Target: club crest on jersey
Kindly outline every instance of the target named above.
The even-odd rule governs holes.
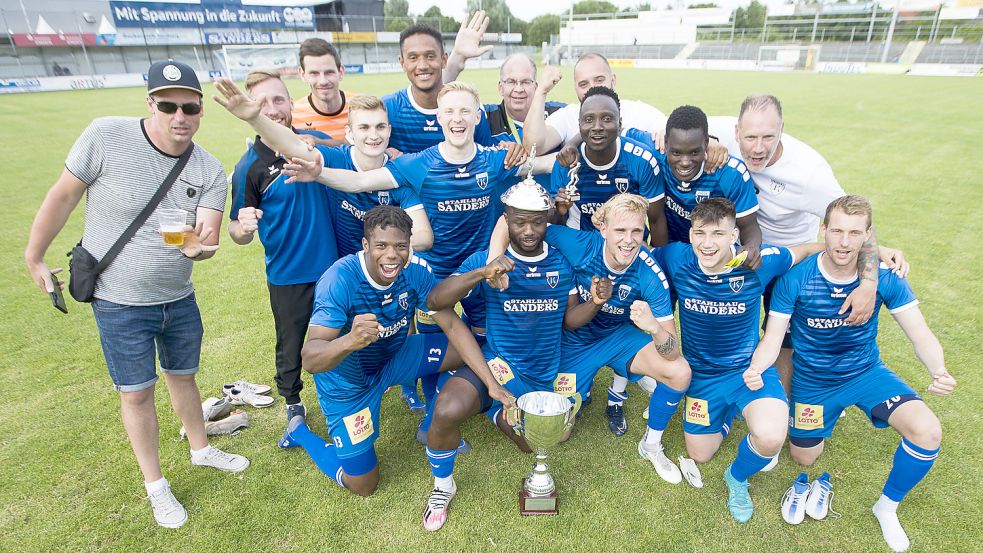
[[[619,193],[626,193],[629,188],[629,180],[626,178],[615,178],[614,181],[615,186]]]
[[[729,277],[729,286],[731,290],[735,293],[740,292],[743,287],[744,281],[744,276],[739,276],[735,277]]]
[[[710,198],[710,191],[703,190],[699,190],[695,192],[695,202],[700,203],[705,200]]]
[[[554,288],[558,285],[559,281],[559,271],[548,271],[546,274],[546,281],[550,288]]]
[[[487,172],[483,172],[475,175],[475,179],[476,177],[476,182],[479,188],[483,190],[487,188],[489,176]]]
[[[625,301],[629,295],[632,289],[630,285],[621,284],[618,288],[618,295],[620,300]]]
[[[398,305],[404,310],[408,309],[408,292],[402,292],[398,297]]]
[[[391,197],[389,192],[385,191],[379,191],[378,194],[378,200],[380,205],[391,205]]]
[[[782,193],[786,188],[786,184],[780,181],[773,180],[771,186],[773,193],[777,195]]]

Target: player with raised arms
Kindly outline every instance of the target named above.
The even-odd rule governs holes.
[[[502,198],[510,242],[506,254],[490,259],[487,250],[474,253],[450,276],[435,287],[427,301],[429,309],[448,309],[467,296],[479,296],[487,311],[487,342],[483,348],[491,376],[464,366],[448,379],[437,399],[426,452],[435,480],[423,514],[423,526],[430,531],[438,530],[446,521],[449,505],[457,490],[453,475],[461,426],[468,418],[482,412],[525,452],[531,451],[523,438],[515,434],[506,417],[508,407],[490,393],[488,375],[515,397],[531,391],[551,391],[559,368],[563,325],[594,310],[591,304],[579,304],[572,268],[562,254],[544,243],[548,216],[552,202],[547,192],[536,183],[525,181],[510,188]],[[510,284],[504,289],[490,286],[488,280],[511,272]]]
[[[761,373],[777,359],[788,326],[792,331],[794,372],[792,382],[793,426],[789,429],[791,458],[801,465],[812,466],[824,450],[824,440],[832,435],[841,411],[854,404],[863,411],[877,428],[892,427],[902,436],[881,495],[872,508],[886,542],[893,551],[906,551],[911,543],[896,514],[900,502],[926,476],[939,454],[942,430],[938,418],[911,387],[883,363],[877,344],[879,306],[886,306],[912,344],[917,357],[928,370],[932,381],[927,391],[942,396],[952,393],[957,383],[946,368],[942,347],[928,326],[908,281],[884,264],[879,267],[876,305],[872,319],[863,324],[848,325],[840,307],[844,297],[862,283],[857,267],[859,255],[872,230],[872,207],[862,196],[844,196],[828,204],[821,231],[826,240],[825,250],[799,264],[776,284],[769,312],[770,323],[743,376],[751,390],[761,385]],[[828,508],[830,488],[816,481],[807,497],[788,498],[801,501],[820,519]]]
[[[428,311],[444,333],[408,334],[415,309],[426,309],[426,299],[436,282],[425,261],[412,255],[410,244],[412,221],[404,211],[392,206],[378,206],[366,213],[363,251],[341,259],[330,267],[318,281],[308,338],[302,352],[304,369],[313,374],[318,397],[331,437],[328,443],[309,429],[303,416],[293,416],[281,441],[281,448],[302,446],[318,467],[340,485],[359,495],[366,496],[374,493],[379,481],[379,470],[374,443],[379,434],[379,414],[382,394],[392,385],[411,382],[422,376],[457,368],[465,362],[480,371],[489,372],[484,357],[469,329],[451,308]],[[509,401],[508,393],[490,381],[490,393],[502,401]]]

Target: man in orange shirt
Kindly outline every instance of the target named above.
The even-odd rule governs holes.
[[[316,130],[328,135],[334,140],[328,141],[317,141],[330,146],[344,143],[345,129],[348,122],[348,106],[345,92],[338,87],[344,75],[344,67],[337,49],[331,44],[320,38],[309,38],[300,45],[299,56],[303,79],[310,87],[311,93],[294,101],[292,111],[293,123],[298,130]]]

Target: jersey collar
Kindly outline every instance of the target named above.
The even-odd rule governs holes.
[[[587,166],[598,171],[608,170],[614,166],[619,160],[622,147],[621,139],[619,135],[616,139],[617,146],[615,155],[612,161],[602,166],[598,166],[591,163],[586,154],[586,143],[581,143],[580,148],[581,157],[583,158]]]
[[[465,165],[471,162],[475,157],[477,153],[477,145],[473,144],[472,153],[467,158],[461,159],[452,159],[445,151],[445,143],[442,142],[437,145],[438,152],[445,162],[452,165]]]
[[[539,255],[532,257],[525,256],[521,255],[514,251],[510,243],[507,249],[508,253],[516,259],[520,261],[527,262],[539,262],[546,258],[549,252],[549,248],[548,244],[544,240],[543,245],[543,252]]]
[[[412,91],[410,85],[405,89],[407,96],[408,100],[411,106],[417,111],[422,114],[427,115],[436,115],[438,110],[436,108],[432,109],[423,108],[416,103],[413,96]]]
[[[827,272],[824,267],[822,261],[823,257],[826,256],[826,251],[821,251],[816,258],[816,263],[818,264],[818,268],[823,278],[833,284],[844,285],[848,285],[853,283],[858,279],[857,275],[850,279],[842,279],[834,277]]]
[[[367,270],[367,267],[365,261],[365,253],[364,250],[357,252],[357,255],[361,269],[366,280],[374,289],[382,291],[390,289],[396,281],[387,286],[380,285],[372,278]]]
[[[356,157],[354,154],[355,146],[350,146],[348,153],[353,166],[357,172],[362,172],[363,170],[359,165]],[[388,154],[384,154],[384,160],[383,167],[387,164],[389,160]]]

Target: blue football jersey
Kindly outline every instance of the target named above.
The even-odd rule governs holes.
[[[343,257],[362,250],[363,226],[364,215],[369,210],[379,205],[391,205],[399,207],[408,212],[423,208],[422,203],[416,193],[409,187],[365,193],[347,193],[328,188],[331,204],[331,214],[335,227],[335,234],[339,256]],[[361,171],[356,162],[350,144],[334,147],[318,146],[326,167],[356,171]]]
[[[593,213],[604,203],[613,196],[620,193],[640,194],[651,202],[661,199],[665,196],[665,185],[660,173],[660,168],[657,158],[649,148],[631,138],[619,137],[617,152],[613,161],[603,166],[593,165],[586,157],[584,143],[579,148],[579,160],[581,165],[578,171],[579,182],[577,188],[581,198],[575,201],[568,214],[567,223],[569,227],[581,230],[591,230],[595,228],[591,220]],[[553,196],[569,183],[568,169],[555,162],[551,176],[549,191]]]
[[[846,326],[844,322],[850,313],[839,314],[843,301],[861,283],[857,277],[849,281],[840,281],[826,274],[820,263],[826,252],[820,252],[799,264],[776,283],[769,309],[770,314],[780,317],[790,317],[796,383],[801,377],[805,382],[826,383],[848,380],[877,365],[880,359],[877,341],[878,313],[883,303],[893,314],[915,306],[918,302],[907,280],[897,276],[884,264],[880,265],[876,303],[873,316],[863,325]]]
[[[383,328],[377,341],[351,354],[330,371],[313,375],[319,393],[323,394],[327,387],[331,388],[332,397],[338,398],[346,390],[350,390],[353,397],[375,384],[384,366],[403,346],[416,309],[427,311],[426,299],[436,282],[425,262],[414,256],[409,265],[401,271],[395,281],[386,287],[381,286],[368,276],[364,251],[340,259],[327,270],[316,285],[310,325],[340,329],[339,337],[349,333],[355,315],[374,313]]]
[[[670,242],[689,242],[689,231],[691,227],[690,214],[699,202],[712,197],[725,197],[734,204],[738,219],[758,211],[755,186],[750,174],[743,161],[735,157],[731,156],[725,166],[710,174],[701,170],[695,179],[689,182],[682,182],[675,177],[668,163],[666,155],[655,150],[651,135],[644,131],[629,129],[625,135],[633,138],[653,149],[661,167],[663,176],[666,201],[666,218]]]
[[[593,276],[610,279],[614,282],[612,296],[588,324],[566,333],[566,339],[577,344],[589,344],[605,337],[624,324],[631,324],[630,309],[633,301],[642,300],[649,304],[653,314],[660,321],[673,320],[673,315],[668,292],[669,286],[665,273],[647,249],[643,246],[634,261],[621,272],[615,271],[609,267],[604,257],[604,238],[598,231],[581,231],[558,225],[551,225],[547,227],[546,242],[561,252],[574,269],[577,289],[582,303],[591,301],[590,289]]]
[[[759,340],[761,298],[765,288],[772,280],[788,271],[794,261],[791,251],[783,247],[761,246],[761,264],[755,272],[739,267],[720,274],[708,274],[702,269],[690,244],[675,242],[664,247],[655,249],[653,253],[667,274],[677,294],[683,353],[695,373],[711,374],[729,371],[743,371],[748,368],[752,354]]]
[[[500,197],[508,188],[520,168],[516,167],[506,170],[503,166],[507,151],[477,146],[472,157],[466,160],[447,160],[437,145],[419,153],[401,156],[389,162],[386,166],[398,186],[410,188],[416,192],[422,201],[433,230],[434,242],[430,250],[418,254],[427,260],[438,279],[443,279],[457,269],[466,258],[473,253],[487,248],[490,237],[500,212]]]
[[[386,108],[392,130],[388,145],[404,153],[417,153],[436,145],[444,140],[443,131],[437,119],[437,109],[429,109],[418,106],[413,99],[410,90],[406,88],[387,95],[382,98]],[[475,144],[492,146],[497,143],[493,141],[485,112],[481,109],[481,120],[475,128]]]
[[[509,247],[506,254],[515,261],[515,269],[509,273],[510,281],[508,288],[503,291],[491,288],[484,280],[471,293],[479,292],[485,300],[487,341],[484,349],[501,358],[522,378],[545,389],[551,389],[559,367],[563,321],[569,295],[575,292],[573,270],[562,254],[544,243],[544,253],[535,257],[524,257],[517,254]],[[462,274],[484,267],[487,263],[487,251],[479,251],[470,256],[455,273]]]

